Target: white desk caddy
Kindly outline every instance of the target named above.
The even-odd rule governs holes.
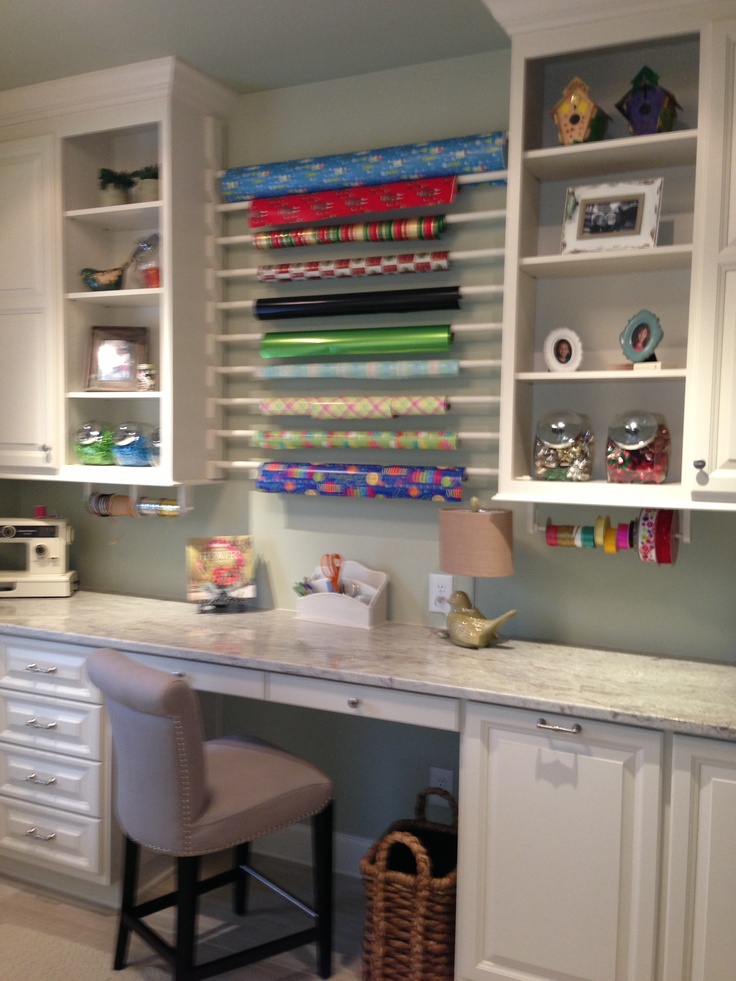
[[[336,593],[331,591],[327,580],[318,566],[309,581],[313,592],[306,596],[297,597],[296,615],[298,619],[318,621],[371,629],[387,620],[387,585],[390,578],[384,573],[369,569],[354,560],[345,560],[340,571],[339,582],[344,585],[345,593]]]

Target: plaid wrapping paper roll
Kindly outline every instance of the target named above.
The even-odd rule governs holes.
[[[254,199],[248,214],[249,226],[253,228],[298,224],[340,218],[350,218],[366,214],[452,204],[456,198],[457,190],[456,177],[442,177],[430,179],[382,184],[371,187],[348,187],[344,189]]]
[[[456,285],[424,288],[350,292],[339,294],[319,294],[290,297],[256,299],[253,305],[253,315],[261,320],[276,320],[307,317],[344,316],[365,314],[421,312],[451,309],[460,310],[460,289]]]
[[[252,244],[258,251],[339,243],[423,240],[439,239],[447,227],[446,215],[432,216],[302,228],[287,230],[256,232],[252,234]]]
[[[426,353],[446,350],[452,342],[451,325],[424,325],[423,326],[366,328],[266,333],[261,338],[259,350],[261,358],[282,358],[339,355],[364,355]]]
[[[338,420],[353,419],[390,418],[402,415],[438,415],[446,413],[449,407],[447,396],[419,395],[417,396],[356,396],[334,397],[328,396],[306,397],[269,397],[261,399],[259,403],[259,412],[266,415],[308,415],[317,420],[334,419]]]
[[[404,498],[418,500],[458,501],[462,499],[462,484],[465,478],[465,468],[434,467],[374,466],[366,464],[324,464],[267,462],[260,465],[256,482],[257,489],[265,492],[315,495],[339,497],[383,498]]]
[[[450,268],[449,252],[445,251],[404,254],[285,263],[257,267],[257,278],[262,282],[272,282],[338,278],[349,278],[379,275],[405,274],[426,272],[445,271]]]
[[[388,180],[404,180],[505,170],[506,134],[499,131],[486,134],[477,134],[440,140],[339,154],[231,168],[224,173],[221,180],[221,191],[224,202],[235,202],[254,198],[380,184]]]
[[[378,379],[382,380],[433,377],[457,377],[460,372],[460,365],[458,360],[453,359],[433,360],[411,361],[317,363],[290,365],[258,365],[255,369],[256,377],[266,379],[331,378],[369,379]]]
[[[407,431],[371,431],[349,430],[340,431],[276,430],[267,430],[258,433],[252,437],[252,445],[260,448],[273,449],[386,449],[413,450],[458,450],[458,434],[453,432]]]

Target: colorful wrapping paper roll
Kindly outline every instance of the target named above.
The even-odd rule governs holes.
[[[365,291],[337,294],[320,294],[278,298],[261,298],[256,300],[253,306],[254,317],[261,320],[274,320],[313,317],[342,316],[365,314],[421,312],[460,308],[459,286],[426,288],[378,291]]]
[[[434,240],[439,239],[445,230],[447,223],[445,215],[433,216],[310,227],[278,231],[256,232],[252,235],[252,243],[255,248],[262,251],[293,247],[298,247],[351,242],[368,242]]]
[[[257,198],[253,200],[248,217],[251,228],[289,225],[343,218],[352,218],[365,214],[452,204],[456,198],[457,186],[455,177],[441,177],[421,180],[382,184],[371,187],[348,188],[304,194],[299,193],[276,197]]]
[[[366,379],[376,379],[385,380],[432,377],[457,377],[460,372],[459,360],[453,359],[441,359],[443,360],[368,362],[318,363],[285,365],[257,365],[255,371],[256,377],[266,379],[335,378]]]
[[[353,419],[392,418],[392,401],[390,397],[352,396],[354,397],[328,397],[318,398],[313,401],[310,414],[315,420],[349,420]]]
[[[464,468],[433,467],[375,466],[364,464],[323,464],[266,462],[259,467],[256,485],[259,490],[271,493],[305,494],[340,497],[383,498],[405,498],[419,500],[457,501],[462,499],[462,486],[465,476]]]
[[[261,358],[289,358],[327,356],[427,353],[434,353],[446,350],[452,342],[451,325],[429,325],[409,327],[392,327],[265,333],[261,339],[259,350]]]
[[[268,449],[384,449],[415,450],[458,450],[458,434],[453,432],[407,431],[371,431],[349,430],[342,431],[268,430],[257,433],[252,439],[252,445]]]
[[[501,131],[488,134],[479,134],[363,151],[232,168],[223,173],[221,184],[223,201],[231,202],[278,195],[304,193],[339,188],[380,184],[388,180],[408,180],[454,174],[478,173],[505,169],[506,135]]]
[[[297,397],[268,397],[260,400],[259,405],[259,413],[266,415],[310,415],[313,401],[311,398]]]
[[[446,396],[428,395],[411,396],[319,396],[311,398],[299,397],[269,397],[261,399],[259,403],[259,412],[266,415],[308,415],[317,420],[333,419],[339,420],[383,418],[392,418],[403,415],[423,416],[445,414],[448,410],[449,404]]]
[[[449,252],[444,251],[413,253],[355,258],[344,258],[316,261],[283,263],[274,265],[258,266],[257,277],[261,282],[273,282],[339,278],[351,278],[381,275],[407,274],[428,272],[445,271],[450,268]]]

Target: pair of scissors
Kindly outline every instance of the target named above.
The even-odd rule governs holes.
[[[333,592],[340,593],[341,589],[339,582],[339,576],[343,561],[342,556],[337,553],[324,553],[321,558],[321,569],[323,574],[329,582]]]

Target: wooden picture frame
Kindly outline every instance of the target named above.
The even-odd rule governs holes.
[[[545,363],[550,371],[560,372],[575,371],[580,365],[582,358],[582,346],[579,336],[573,331],[566,328],[559,328],[549,332],[545,339],[543,351]]]
[[[148,327],[111,327],[93,326],[91,330],[87,371],[86,391],[135,391],[137,387],[136,375],[139,365],[147,363],[149,342]]]
[[[660,214],[663,178],[654,178],[640,181],[618,182],[567,188],[561,246],[561,253],[570,254],[625,249],[655,247]]]

